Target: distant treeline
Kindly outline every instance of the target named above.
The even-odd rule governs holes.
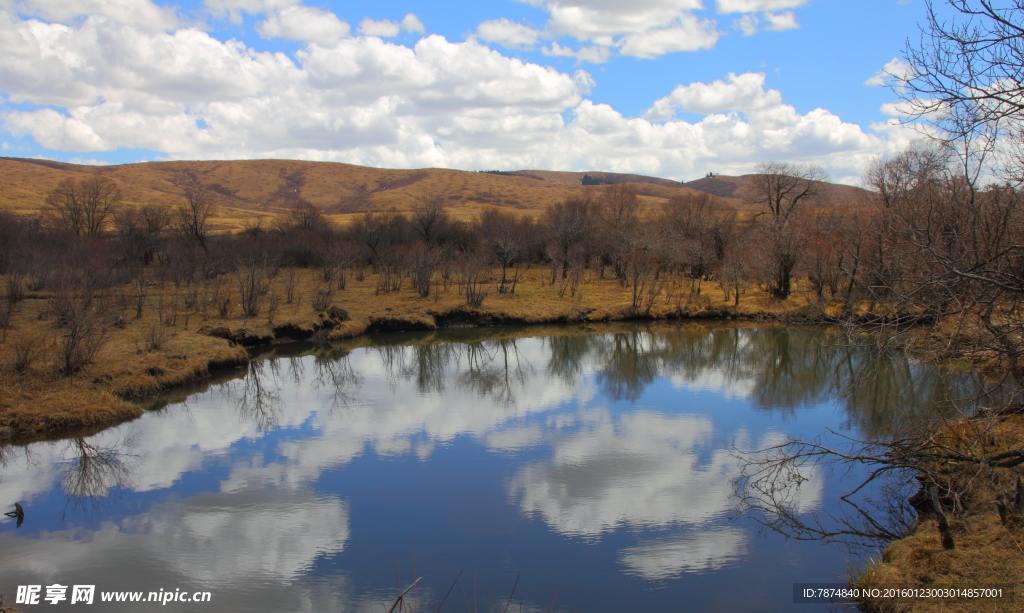
[[[129,286],[144,292],[147,283],[171,283],[189,289],[227,275],[236,278],[238,305],[258,312],[267,279],[284,269],[295,267],[321,270],[323,304],[329,304],[351,276],[375,275],[379,293],[411,289],[424,297],[454,287],[477,307],[489,291],[515,292],[523,267],[547,266],[549,282],[571,296],[588,277],[614,278],[632,294],[634,309],[641,313],[666,296],[666,285],[685,286],[691,298],[700,296],[710,283],[736,304],[746,288],[756,285],[783,301],[798,287],[836,305],[838,314],[877,314],[882,322],[912,315],[918,321],[971,312],[993,346],[1001,336],[1020,334],[1005,322],[1021,319],[1002,309],[1005,301],[1024,291],[1024,252],[1013,242],[1024,233],[1020,191],[1004,186],[977,187],[951,170],[940,150],[921,147],[869,168],[876,207],[830,208],[821,169],[772,163],[761,165],[751,193],[762,209],[751,220],[724,209],[716,195],[690,193],[677,196],[655,211],[644,211],[632,186],[619,184],[568,197],[534,220],[492,208],[471,222],[452,219],[444,209],[442,195],[422,197],[411,213],[368,212],[343,228],[329,222],[316,206],[302,201],[269,223],[256,222],[234,234],[210,234],[207,223],[212,211],[210,191],[198,186],[188,188],[179,207],[122,205],[115,184],[101,177],[65,181],[50,194],[45,215],[30,217],[0,212],[0,274],[5,275],[8,314],[26,292],[62,292],[83,296]]]

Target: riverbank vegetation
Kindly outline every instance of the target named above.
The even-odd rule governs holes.
[[[953,19],[940,16],[931,3],[919,43],[908,45],[903,69],[891,76],[894,91],[904,99],[903,111],[930,135],[908,151],[870,166],[865,176],[878,195],[880,208],[874,220],[883,239],[872,244],[882,265],[869,273],[870,304],[858,330],[872,329],[876,343],[885,350],[904,348],[909,333],[927,329],[929,336],[914,342],[929,358],[961,361],[999,375],[978,411],[964,411],[956,418],[923,419],[884,441],[791,441],[750,460],[743,482],[747,504],[765,512],[771,526],[796,536],[841,540],[868,535],[884,543],[904,535],[855,578],[859,587],[1019,584],[1024,577],[1024,402],[1019,391],[1024,373],[1024,217],[1021,187],[1024,171],[1021,155],[1024,81],[1024,5],[1019,1],[1000,5],[974,0],[947,0]],[[788,511],[786,479],[799,481],[802,469],[823,460],[866,470],[864,481],[843,497],[851,513],[846,517],[808,521]],[[1011,602],[868,599],[859,604],[867,611],[1023,611],[1019,596]]]

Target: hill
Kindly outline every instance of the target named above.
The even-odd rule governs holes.
[[[23,213],[37,213],[44,208],[47,194],[66,177],[83,178],[92,174],[110,177],[120,185],[126,202],[180,205],[186,185],[201,184],[217,206],[217,217],[213,218],[214,230],[234,229],[260,218],[268,218],[304,199],[312,203],[339,222],[369,211],[410,211],[421,196],[440,195],[453,217],[464,219],[475,218],[485,208],[499,208],[525,215],[541,216],[549,206],[587,188],[599,192],[611,184],[630,184],[637,190],[645,207],[656,207],[675,196],[704,192],[722,196],[724,206],[736,210],[750,210],[757,207],[744,200],[749,194],[750,177],[712,177],[684,183],[641,175],[598,172],[567,172],[528,170],[504,172],[473,172],[445,169],[381,169],[339,163],[284,160],[200,161],[151,162],[109,166],[85,166],[38,159],[0,158],[0,207]],[[859,202],[864,191],[846,186],[829,186],[846,204]]]

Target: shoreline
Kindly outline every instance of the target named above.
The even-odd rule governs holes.
[[[157,377],[155,384],[148,385],[142,390],[90,390],[84,394],[94,398],[88,414],[70,415],[60,412],[18,422],[18,413],[12,410],[0,424],[0,428],[13,422],[23,426],[11,436],[0,437],[0,444],[21,445],[39,441],[56,440],[77,435],[87,436],[135,419],[143,415],[148,408],[143,406],[146,400],[209,382],[219,374],[245,367],[250,363],[279,348],[311,343],[316,331],[310,331],[301,337],[291,333],[274,336],[256,336],[241,328],[239,334],[223,339],[225,343],[203,364],[204,355],[190,356],[200,362],[185,373],[178,373],[172,378]],[[783,324],[793,325],[822,323],[808,319],[792,319],[772,313],[741,313],[724,315],[718,312],[672,313],[657,317],[626,314],[601,319],[571,318],[564,315],[547,320],[523,321],[504,313],[462,309],[440,313],[442,317],[450,316],[461,323],[429,326],[423,319],[407,320],[392,316],[377,318],[361,326],[357,324],[330,329],[324,340],[328,343],[399,333],[443,331],[465,329],[496,329],[504,327],[569,326],[576,324],[657,323]],[[475,316],[491,323],[465,323],[465,316]]]
[[[516,294],[491,294],[480,308],[468,307],[457,291],[438,297],[420,298],[407,291],[377,295],[370,274],[362,283],[351,280],[331,306],[322,311],[313,311],[299,301],[276,317],[255,317],[177,314],[173,323],[163,302],[171,299],[172,287],[150,300],[143,317],[124,320],[121,329],[113,330],[99,356],[80,373],[70,377],[57,376],[46,362],[56,350],[60,332],[46,321],[48,296],[40,295],[26,297],[13,331],[0,346],[0,368],[15,362],[7,356],[21,343],[39,343],[41,356],[21,372],[5,367],[5,384],[0,387],[0,444],[20,444],[63,437],[83,429],[98,430],[134,419],[144,413],[143,400],[206,380],[219,371],[246,366],[258,351],[294,342],[332,342],[383,333],[506,326],[617,322],[706,322],[825,323],[825,306],[804,295],[785,302],[772,301],[751,289],[738,307],[715,299],[720,292],[709,287],[707,293],[671,299],[668,295],[648,310],[634,309],[627,299],[629,291],[610,279],[590,279],[576,296],[556,296],[557,288],[546,282],[546,270],[529,271]]]
[[[480,308],[469,308],[457,291],[423,299],[408,291],[376,294],[371,276],[340,291],[331,307],[316,312],[298,302],[275,317],[248,318],[240,316],[194,315],[172,323],[159,301],[174,293],[170,287],[159,297],[151,297],[145,313],[114,332],[95,362],[74,377],[58,377],[40,361],[22,374],[7,370],[0,394],[0,425],[13,429],[13,436],[0,437],[0,445],[24,445],[39,441],[89,435],[142,416],[148,408],[144,400],[190,392],[187,388],[216,381],[218,374],[241,368],[275,350],[312,342],[371,341],[377,335],[401,332],[426,332],[473,328],[483,330],[505,326],[558,326],[611,323],[762,325],[828,324],[837,305],[818,301],[808,292],[795,293],[787,302],[774,301],[750,287],[738,307],[724,302],[716,288],[708,287],[708,292],[675,299],[668,293],[647,312],[635,310],[628,300],[628,291],[611,279],[589,279],[578,296],[556,296],[557,288],[547,283],[545,270],[532,270],[516,294],[491,294]],[[953,523],[954,531],[976,533],[977,538],[958,536],[963,545],[952,553],[941,550],[934,520],[923,520],[913,533],[886,546],[885,553],[856,580],[865,586],[896,582],[925,586],[929,577],[913,572],[925,565],[956,565],[949,560],[971,555],[972,547],[991,548],[994,507],[985,505],[983,512]],[[10,351],[17,338],[53,339],[54,328],[45,321],[46,295],[28,297],[13,335],[0,345],[0,367],[6,367],[3,351]],[[146,338],[160,331],[169,335],[156,346],[146,347]],[[1006,568],[991,568],[984,581],[1006,577]],[[1024,544],[1024,533],[1017,527],[1009,536]],[[886,610],[864,603],[867,611]],[[947,573],[932,578],[949,580]]]

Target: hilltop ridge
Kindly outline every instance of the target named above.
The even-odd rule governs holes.
[[[217,206],[215,229],[228,230],[257,219],[269,217],[301,201],[311,202],[337,221],[370,211],[410,211],[419,198],[429,195],[443,197],[447,209],[456,218],[471,219],[487,208],[501,208],[525,215],[539,216],[551,205],[585,189],[602,191],[606,185],[628,183],[636,189],[644,206],[655,207],[676,196],[705,192],[721,197],[724,207],[739,211],[757,208],[747,200],[752,176],[714,176],[684,183],[645,175],[593,171],[579,172],[532,170],[502,171],[466,171],[446,169],[382,169],[341,163],[288,160],[190,161],[147,162],[106,166],[86,166],[48,160],[0,157],[0,207],[23,213],[36,213],[43,209],[47,194],[66,177],[107,176],[119,183],[126,202],[180,205],[186,185],[201,184]],[[866,191],[847,186],[830,185],[838,204],[855,203]]]

